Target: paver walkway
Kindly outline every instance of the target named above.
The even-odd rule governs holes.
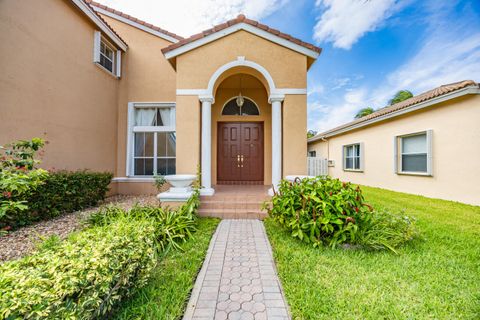
[[[287,306],[274,265],[271,248],[262,222],[258,220],[222,220],[217,229],[210,244],[205,261],[196,282],[183,320],[230,319],[267,319],[271,320],[290,319]]]

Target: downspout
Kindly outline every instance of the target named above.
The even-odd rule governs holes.
[[[327,174],[330,175],[329,168],[330,168],[328,164],[330,159],[329,154],[329,140],[324,137],[321,138],[322,141],[327,143]]]
[[[327,139],[324,138],[326,137],[322,137],[321,139],[323,142],[327,142],[327,162],[329,159],[329,140]]]

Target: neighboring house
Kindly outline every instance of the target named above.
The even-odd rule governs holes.
[[[305,138],[307,119],[306,96],[307,72],[321,52],[319,48],[241,16],[186,39],[120,12],[90,1],[76,0],[1,0],[0,5],[0,120],[0,144],[19,139],[28,139],[35,136],[45,137],[49,141],[43,161],[45,168],[106,170],[114,173],[113,192],[128,194],[152,192],[153,175],[196,173],[201,166],[203,194],[213,194],[215,184],[275,184],[286,175],[306,173],[307,144]]]
[[[308,140],[308,153],[329,160],[329,175],[346,181],[404,192],[480,205],[480,85],[472,81],[463,81],[442,86],[389,107],[383,108],[372,114],[319,134]]]

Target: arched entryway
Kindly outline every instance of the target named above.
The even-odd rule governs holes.
[[[201,193],[205,195],[211,195],[215,192],[211,186],[217,182],[217,140],[218,122],[238,122],[246,126],[247,121],[252,124],[263,121],[262,134],[264,138],[263,145],[264,153],[263,157],[264,175],[263,184],[270,185],[277,185],[281,179],[282,171],[282,113],[281,108],[285,95],[276,89],[273,79],[266,69],[254,62],[246,60],[239,56],[237,60],[226,64],[219,68],[211,77],[207,89],[199,97],[202,104],[201,111],[202,122],[201,127],[201,152],[202,188]],[[224,104],[243,92],[252,91],[242,95],[252,98],[260,108],[257,120],[243,115],[221,115]],[[240,163],[232,162],[228,165],[242,166],[241,160],[245,161],[245,155],[236,153],[236,159],[240,159]],[[232,183],[246,183],[250,181],[256,181],[251,183],[261,183],[261,180],[248,180],[241,179],[234,179]],[[252,94],[261,95],[255,98]],[[259,144],[253,148],[262,146]],[[240,126],[240,131],[244,128]],[[223,119],[215,118],[217,116]]]
[[[215,102],[212,106],[212,184],[243,185],[271,185],[271,107],[269,103],[267,90],[262,82],[254,75],[242,72],[237,72],[226,77],[216,86],[215,97]]]

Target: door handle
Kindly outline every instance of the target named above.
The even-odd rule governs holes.
[[[244,156],[242,154],[241,157],[241,167],[243,167]]]
[[[240,167],[241,155],[237,155],[237,167]]]

